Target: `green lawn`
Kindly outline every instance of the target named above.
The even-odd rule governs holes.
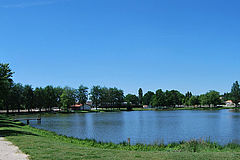
[[[118,160],[127,159],[205,159],[217,159],[215,160],[224,159],[240,159],[240,145],[231,145],[224,147],[215,144],[211,144],[206,142],[202,142],[202,144],[196,143],[196,141],[192,142],[188,142],[181,144],[174,144],[158,146],[147,146],[141,145],[137,146],[129,146],[125,144],[118,145],[110,143],[99,143],[93,140],[80,140],[73,138],[69,138],[65,136],[60,136],[55,134],[55,133],[37,129],[31,127],[23,124],[19,122],[15,122],[5,117],[0,116],[0,135],[5,137],[19,147],[23,152],[29,154],[31,159],[41,160],[44,159],[48,160],[53,159],[68,159],[66,160],[75,159],[120,159]]]

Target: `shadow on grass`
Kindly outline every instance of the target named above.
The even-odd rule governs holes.
[[[0,135],[1,137],[14,136],[28,135],[39,136],[39,135],[31,133],[32,132],[20,131],[8,129],[4,129],[6,130],[0,130]]]
[[[21,128],[19,126],[11,124],[5,123],[1,123],[0,121],[0,127],[12,127]]]
[[[4,121],[1,121],[0,119],[0,128],[1,126],[5,127],[10,126],[8,127],[13,127],[24,126],[24,124],[20,122]]]

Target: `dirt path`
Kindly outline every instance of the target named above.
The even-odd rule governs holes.
[[[2,137],[0,137],[0,160],[28,160],[28,156],[20,151],[18,147],[13,145],[11,142],[7,141]]]

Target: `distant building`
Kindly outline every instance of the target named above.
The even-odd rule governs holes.
[[[70,108],[70,109],[75,110],[91,110],[91,106],[90,106],[86,104],[85,105],[79,104],[74,104],[76,105],[72,105]]]
[[[150,105],[143,105],[143,108],[146,108],[144,109],[149,108],[154,108]]]
[[[226,101],[225,102],[226,106],[234,106],[234,102],[233,104],[232,100],[228,100]]]
[[[92,106],[93,102],[92,104],[92,101],[88,101],[87,100],[86,105],[91,106]]]

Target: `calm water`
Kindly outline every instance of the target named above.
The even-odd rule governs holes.
[[[31,126],[47,130],[53,131],[59,134],[76,137],[83,139],[87,138],[91,139],[95,139],[99,141],[119,143],[127,140],[127,138],[131,138],[131,144],[140,143],[149,144],[165,142],[163,143],[177,142],[182,140],[199,139],[199,138],[206,139],[210,139],[211,141],[215,141],[221,144],[225,144],[231,142],[240,143],[240,112],[235,112],[231,110],[207,111],[180,110],[178,111],[145,111],[123,112],[97,113],[90,113],[62,114],[42,115],[42,123],[37,125],[37,122],[31,121],[30,124]],[[35,116],[26,116],[28,117],[37,117]]]

